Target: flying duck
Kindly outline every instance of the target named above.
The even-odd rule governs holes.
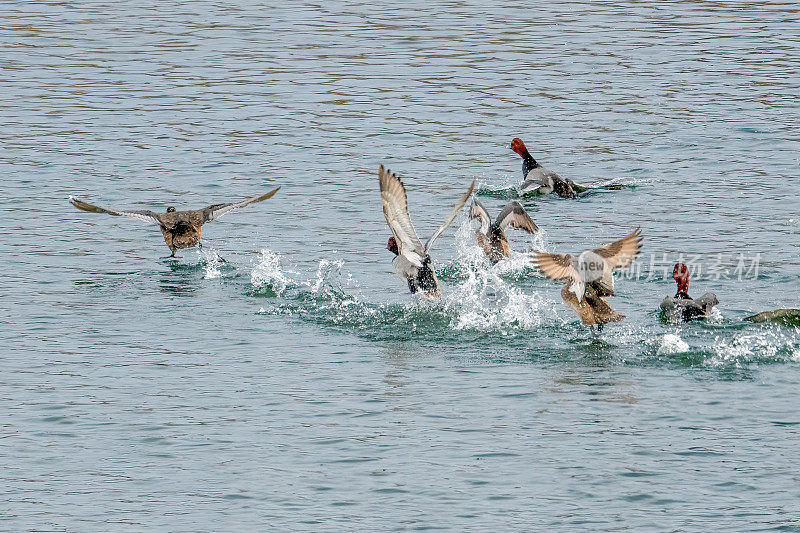
[[[434,272],[429,251],[436,238],[451,224],[472,193],[475,184],[474,179],[469,189],[458,201],[447,219],[426,242],[423,246],[412,224],[408,210],[406,190],[401,180],[393,173],[382,165],[379,169],[379,182],[384,215],[393,235],[388,241],[387,249],[396,255],[393,261],[396,272],[407,281],[409,289],[412,294],[420,292],[429,297],[436,298],[440,296],[438,281]]]
[[[524,194],[531,193],[536,193],[544,195],[554,192],[558,195],[565,198],[575,198],[578,192],[583,192],[587,188],[577,185],[569,179],[563,178],[557,174],[542,167],[530,154],[521,139],[515,137],[511,143],[510,148],[522,157],[523,161],[522,169],[523,177],[523,182],[520,187],[520,191]]]
[[[677,291],[674,297],[666,297],[661,304],[661,309],[663,314],[666,319],[674,322],[679,321],[689,321],[708,317],[711,313],[713,307],[719,303],[717,297],[712,293],[706,293],[698,299],[692,299],[688,294],[689,274],[689,270],[685,264],[681,263],[677,263],[674,267],[673,272],[673,278],[677,284]]]
[[[84,211],[98,213],[104,213],[114,216],[126,216],[156,224],[160,227],[166,243],[172,253],[170,257],[175,257],[176,250],[192,247],[199,243],[201,236],[201,226],[206,222],[217,219],[231,211],[265,200],[273,196],[280,187],[278,187],[263,195],[252,197],[239,202],[231,203],[215,204],[202,209],[178,211],[173,207],[168,207],[166,213],[157,213],[147,210],[127,211],[106,209],[75,199],[70,195],[69,199],[73,206]]]
[[[567,254],[558,254],[538,253],[534,254],[534,263],[548,278],[558,281],[567,281],[561,292],[563,300],[576,311],[583,323],[590,326],[593,332],[595,324],[601,332],[605,323],[619,321],[626,317],[613,310],[603,297],[615,296],[614,288],[613,271],[629,265],[640,252],[642,245],[641,230],[638,228],[624,238],[590,251],[584,251],[577,257]]]
[[[493,264],[510,256],[511,249],[504,230],[508,226],[523,230],[529,233],[533,233],[539,229],[518,201],[510,201],[498,215],[496,220],[492,222],[487,211],[477,200],[473,200],[470,212],[470,219],[480,219],[481,227],[474,233],[478,243]]]

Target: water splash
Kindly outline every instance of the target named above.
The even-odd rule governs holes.
[[[657,355],[668,355],[686,352],[689,350],[689,346],[677,333],[670,333],[668,334],[664,334],[660,341],[660,344],[657,350]]]
[[[773,326],[760,328],[756,332],[747,331],[736,334],[731,338],[722,338],[716,337],[711,347],[713,354],[709,361],[710,366],[724,367],[723,366],[740,368],[753,363],[764,363],[794,361],[800,348],[800,331],[796,328],[791,332],[787,332],[779,327]]]
[[[263,249],[260,254],[259,260],[252,270],[250,279],[254,294],[276,296],[282,294],[286,289],[290,281],[281,265],[282,259],[281,255],[268,249]]]
[[[201,248],[199,246],[197,250],[199,257],[199,264],[204,270],[203,279],[216,279],[222,276],[222,266],[225,261],[220,256],[212,247],[206,245]]]

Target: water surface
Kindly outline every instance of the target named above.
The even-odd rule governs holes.
[[[13,530],[477,530],[798,530],[799,330],[742,323],[743,316],[767,309],[798,306],[800,57],[798,7],[784,2],[551,2],[528,6],[518,2],[292,3],[118,2],[3,3],[0,51],[1,276],[0,280],[2,529]],[[483,204],[496,214],[521,178],[519,158],[506,147],[514,136],[522,137],[540,163],[586,186],[622,185],[568,201],[552,197],[522,199],[543,234],[509,233],[518,256],[494,269],[481,259],[464,214],[433,250],[446,295],[436,304],[412,298],[392,272],[376,171],[381,162],[405,177],[415,227],[426,238],[474,178]],[[621,237],[639,225],[645,237],[640,279],[619,279],[613,306],[628,317],[595,342],[560,299],[559,286],[534,273],[524,254],[533,249],[574,252]],[[280,185],[277,197],[203,227],[205,247],[170,258],[157,229],[131,220],[79,212],[66,203],[68,194],[111,207],[162,210],[169,205],[192,208],[258,194]],[[658,303],[675,288],[662,272],[682,255],[724,269],[693,283],[691,292],[715,291],[722,304],[710,323],[678,326],[658,322]],[[748,266],[759,256],[759,271],[734,275],[742,257]]]

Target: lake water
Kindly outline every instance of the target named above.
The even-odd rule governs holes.
[[[800,247],[800,10],[790,2],[405,2],[401,3],[99,2],[3,2],[0,30],[0,262],[0,354],[0,529],[9,531],[508,530],[800,531],[800,329],[742,322],[749,313],[799,305]],[[432,250],[445,295],[440,302],[419,301],[393,273],[376,177],[381,162],[404,177],[417,230],[427,237],[474,178],[481,202],[494,214],[513,196],[522,163],[507,145],[519,135],[542,165],[587,186],[619,185],[619,190],[595,189],[576,200],[521,198],[543,233],[508,232],[517,256],[493,268],[481,258],[464,213]],[[623,236],[639,225],[645,238],[638,277],[618,279],[613,306],[628,317],[594,341],[560,297],[560,286],[535,273],[524,254],[533,249],[574,253]],[[258,195],[280,184],[277,196],[204,226],[204,248],[180,251],[172,260],[157,228],[133,220],[79,212],[67,203],[68,194],[104,206],[140,209],[191,208]],[[665,272],[681,255],[706,269],[689,290],[716,292],[721,304],[708,323],[677,326],[659,322],[657,305],[676,288]]]

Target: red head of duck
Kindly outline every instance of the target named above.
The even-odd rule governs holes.
[[[399,249],[396,240],[394,236],[393,236],[389,238],[387,245],[387,249],[396,255],[399,255]]]
[[[684,298],[689,299],[688,293],[689,275],[689,269],[684,263],[678,263],[674,266],[673,273],[673,278],[677,284],[677,289],[676,298]]]

